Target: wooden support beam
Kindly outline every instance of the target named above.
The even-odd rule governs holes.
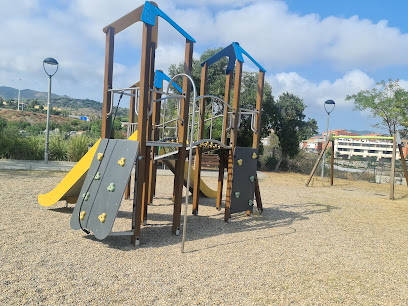
[[[152,157],[151,158],[152,147],[147,146],[145,156],[145,176],[143,186],[143,200],[142,221],[145,225],[147,221],[147,213],[149,201],[149,193],[150,171],[150,165]],[[155,43],[152,42],[150,48],[150,56],[149,79],[149,89],[154,87],[154,77],[155,55]],[[146,126],[146,141],[152,141],[152,117],[147,115],[146,121],[147,119]],[[148,95],[148,111],[150,111],[153,102],[152,99],[152,95],[149,90]]]
[[[262,102],[264,85],[264,80],[265,72],[261,70],[259,72],[258,81],[258,85],[256,103],[256,111],[258,112],[255,117],[255,130],[253,134],[253,143],[252,147],[254,148],[258,148],[259,146],[260,141],[261,121]]]
[[[179,149],[177,154],[178,162],[176,163],[175,176],[175,183],[174,192],[175,198],[173,215],[172,232],[175,234],[179,234],[180,227],[181,207],[184,176],[185,161],[187,156],[186,147],[186,143],[188,131],[189,107],[191,84],[188,78],[184,76],[182,89],[185,96],[181,102],[181,121],[179,125],[178,135],[179,141],[182,145]],[[192,66],[193,42],[186,39],[184,71],[184,74],[191,75]]]
[[[331,161],[330,165],[331,169],[330,174],[330,185],[333,185],[334,179],[334,149],[335,141],[333,138],[331,141]]]
[[[134,244],[139,244],[140,238],[140,225],[142,217],[143,195],[143,185],[145,177],[145,166],[146,144],[146,121],[148,109],[149,89],[149,81],[150,59],[151,51],[150,53],[152,38],[152,26],[145,23],[143,25],[143,32],[141,57],[140,80],[140,89],[138,117],[138,129],[139,151],[139,157],[138,166],[137,189],[135,185],[137,192],[134,196],[136,199],[133,214],[134,233],[131,237],[131,242]]]
[[[202,160],[202,148],[198,146],[196,150],[195,161],[195,173],[193,189],[193,204],[192,213],[197,216],[198,211],[200,191],[200,184]],[[204,130],[205,126],[205,100],[203,97],[200,101],[200,110],[198,126],[199,126],[197,140],[203,139]],[[208,64],[206,61],[202,68],[201,77],[200,94],[201,96],[206,95],[207,91],[207,82],[208,68]],[[194,128],[192,128],[192,133],[194,133]]]
[[[393,149],[391,166],[390,179],[389,177],[390,183],[390,199],[392,200],[394,199],[395,187],[395,173],[396,155],[396,134],[394,134],[393,139]]]
[[[136,101],[135,96],[131,96],[130,98],[129,113],[129,123],[134,123],[135,121],[135,99]],[[131,181],[130,177],[129,180],[125,190],[125,199],[130,199]],[[131,94],[135,95],[136,94],[136,90],[132,90],[131,93]]]
[[[408,175],[405,159],[401,144],[398,144],[398,147],[400,155],[402,165],[405,178],[407,186],[408,186]]]
[[[217,191],[216,206],[217,210],[221,210],[222,196],[223,187],[224,179],[224,171],[227,164],[227,156],[226,151],[222,150],[224,151],[220,154],[220,160]],[[231,88],[233,71],[231,70],[226,74],[225,93],[224,100],[226,104],[230,105]],[[226,105],[224,107],[223,128],[221,138],[221,143],[227,144],[227,126],[229,125],[228,116],[229,109]]]
[[[102,129],[101,138],[111,138],[113,133],[111,133],[111,116],[106,115],[111,111],[111,98],[112,92],[108,91],[113,88],[112,87],[113,68],[114,50],[114,40],[115,30],[113,27],[109,27],[106,32],[106,37],[105,60],[104,83],[103,101],[102,118]]]
[[[231,145],[231,151],[229,155],[228,164],[227,194],[226,201],[226,207],[225,211],[224,220],[227,221],[230,219],[230,207],[232,187],[232,172],[233,156],[235,149],[237,141],[238,128],[240,100],[241,83],[243,63],[239,61],[236,61],[235,75],[234,90],[233,102],[234,114],[234,118],[231,130],[231,135],[230,139]]]
[[[157,161],[154,161],[154,156],[158,154],[158,146],[154,146],[152,152],[152,158],[150,162],[150,168],[149,166],[150,171],[149,182],[149,204],[153,203],[153,198],[155,194],[156,183],[157,171]],[[155,103],[153,106],[152,121],[153,127],[152,125],[153,140],[155,141],[159,140],[159,130],[157,126],[160,124],[160,119],[161,103],[160,101]],[[162,94],[154,91],[153,98],[155,101],[161,98]],[[153,88],[156,89],[158,88]]]
[[[331,141],[327,141],[324,148],[321,152],[318,159],[317,160],[313,168],[305,185],[306,185],[307,188],[316,170],[319,163],[323,156],[323,155],[327,149],[330,142]]]
[[[141,21],[141,18],[144,7],[144,5],[142,5],[137,8],[120,18],[107,26],[103,28],[103,32],[107,33],[108,29],[111,27],[115,29],[115,34],[117,34],[125,29],[138,22]],[[157,20],[156,18],[156,23],[154,27],[153,26],[152,38],[152,42],[156,43],[156,47],[157,47],[158,35],[158,31]],[[151,1],[148,1],[152,4],[157,7],[159,6],[155,3],[156,2]]]

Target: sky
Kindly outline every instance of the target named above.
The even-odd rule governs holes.
[[[336,101],[336,106],[330,117],[330,129],[379,130],[372,127],[377,121],[367,112],[353,111],[353,101],[344,101],[347,95],[375,87],[378,81],[398,78],[402,87],[408,90],[408,21],[405,14],[408,10],[408,0],[331,1],[323,0],[155,0],[159,7],[197,41],[194,47],[194,57],[198,58],[207,48],[224,47],[236,41],[259,63],[267,70],[265,78],[272,86],[275,99],[283,92],[288,91],[300,97],[306,105],[305,116],[317,119],[320,132],[325,131],[327,115],[324,109],[324,102],[329,99]],[[59,70],[53,78],[52,91],[57,94],[102,101],[105,45],[105,35],[102,28],[143,4],[141,0],[0,0],[0,26],[2,30],[0,37],[0,86],[19,88],[21,78],[21,89],[48,91],[48,81],[41,62],[48,57],[54,57],[59,63]],[[125,88],[139,80],[140,56],[142,25],[138,23],[115,36],[114,73],[113,88]],[[156,52],[156,68],[167,72],[169,65],[183,61],[185,39],[161,18],[159,22],[159,40]],[[254,65],[245,59],[244,70],[258,71]]]

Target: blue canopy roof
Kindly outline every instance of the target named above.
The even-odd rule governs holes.
[[[169,82],[171,81],[170,77],[160,70],[156,70],[155,73],[154,86],[159,89],[163,88],[162,87],[162,81],[165,80]],[[177,89],[180,93],[182,93],[182,89],[174,82],[172,84],[176,90]]]
[[[237,60],[243,63],[244,61],[242,54],[245,54],[261,71],[266,72],[266,70],[247,53],[237,42],[234,42],[228,46],[202,63],[201,66],[205,66],[204,65],[206,62],[209,66],[226,56],[229,58],[228,64],[227,66],[226,73],[228,73],[234,69],[235,64],[235,60]]]
[[[152,4],[148,1],[146,1],[144,7],[141,18],[142,21],[153,26],[155,25],[155,20],[156,16],[159,16],[166,20],[169,23],[180,33],[187,39],[195,43],[196,42],[194,38],[193,38],[178,25],[160,9]]]

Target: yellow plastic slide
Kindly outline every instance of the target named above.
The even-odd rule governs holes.
[[[214,190],[209,187],[208,186],[201,178],[200,180],[200,190],[204,196],[208,197],[209,198],[216,198],[217,194],[217,190]],[[175,173],[175,161],[173,160],[168,160],[164,159],[163,161],[168,168],[174,173]],[[190,191],[193,191],[194,181],[195,171],[193,167],[191,167],[190,184]],[[188,171],[188,163],[186,160],[185,165],[184,172],[184,183],[185,187],[187,185]],[[164,150],[162,148],[159,153],[160,155],[164,154]]]
[[[93,158],[100,142],[100,138],[94,145],[81,159],[64,178],[54,189],[49,192],[45,194],[40,194],[38,197],[38,201],[40,205],[45,206],[50,206],[61,200],[65,200],[69,203],[76,203],[78,196],[80,192],[86,176],[87,172],[90,167]],[[137,130],[127,139],[131,140],[137,140]]]
[[[81,159],[64,178],[53,190],[45,194],[40,194],[38,197],[39,204],[43,206],[50,206],[55,204],[56,202],[64,200],[70,203],[75,204],[79,195],[87,173],[97,149],[100,141],[100,138],[94,145]],[[210,189],[201,179],[200,186],[201,191],[205,196],[215,198],[218,191]],[[127,139],[137,141],[137,130]],[[192,169],[192,178],[189,186],[193,186],[194,180],[194,169]],[[187,179],[188,163],[186,163],[185,172],[185,181]],[[174,161],[173,163],[173,173],[174,171]],[[172,163],[172,161],[166,161],[166,162]],[[172,168],[169,164],[168,168]]]

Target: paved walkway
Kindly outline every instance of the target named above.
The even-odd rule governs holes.
[[[50,161],[46,165],[44,161],[34,160],[20,160],[4,159],[0,159],[0,170],[15,170],[38,171],[54,171],[69,172],[76,164],[76,162],[58,161]],[[218,171],[211,171],[205,170],[201,172],[201,177],[218,177]],[[170,170],[166,169],[158,169],[158,175],[165,176],[172,176],[173,174]],[[258,171],[258,179],[264,179],[268,176],[263,173]],[[225,171],[225,178],[227,177],[227,173]]]

